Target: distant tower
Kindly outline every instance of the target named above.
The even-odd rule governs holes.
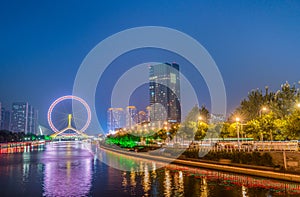
[[[107,122],[108,130],[111,131],[115,131],[116,129],[123,128],[124,126],[124,116],[125,116],[124,112],[122,108],[109,108],[107,112],[107,117],[108,115]]]
[[[0,120],[1,124],[0,129],[3,130],[10,130],[10,119],[11,121],[10,111],[4,109],[6,108],[2,107],[1,110],[1,122]]]
[[[11,130],[14,132],[24,132],[25,134],[29,133],[33,133],[35,134],[37,130],[37,111],[30,105],[26,102],[14,102],[12,105],[11,124]]]
[[[11,125],[11,130],[14,132],[22,132],[27,133],[28,113],[28,103],[26,102],[16,102],[12,104],[12,108]]]
[[[37,134],[38,126],[37,119],[38,121],[38,112],[33,106],[29,105],[28,106],[28,112],[27,127],[27,131],[28,133],[32,133]]]
[[[128,128],[132,128],[136,123],[135,119],[137,114],[137,110],[135,106],[130,106],[126,107],[126,127]]]
[[[173,123],[181,123],[181,117],[180,94],[180,84],[179,65],[175,63],[170,64],[168,63],[164,63],[166,64],[151,65],[149,72],[149,86],[151,113],[151,122],[156,121],[161,122],[167,121],[172,124]],[[165,116],[163,115],[165,111]]]
[[[148,106],[146,108],[146,114],[147,122],[148,122],[152,121],[150,120],[151,112],[151,108],[152,107]]]

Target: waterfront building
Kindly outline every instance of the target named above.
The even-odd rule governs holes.
[[[107,124],[109,132],[113,131],[117,131],[116,130],[124,127],[125,126],[124,121],[125,118],[123,117],[125,116],[123,108],[109,108],[107,112]]]
[[[0,128],[2,130],[10,130],[10,122],[11,118],[10,115],[10,111],[5,109],[4,107],[1,108],[1,112],[0,117],[1,115],[0,122],[1,123]]]
[[[15,102],[12,104],[11,121],[11,126],[10,130],[14,132],[24,132],[25,134],[30,133],[35,133],[37,132],[37,128],[38,116],[37,111],[30,105],[26,102]]]
[[[137,123],[136,118],[137,114],[137,110],[135,106],[127,106],[126,109],[126,128],[131,128]]]
[[[149,82],[150,104],[150,120],[152,123],[155,122],[159,125],[166,121],[171,124],[176,123],[181,123],[181,117],[180,94],[180,84],[179,65],[175,63],[161,63],[163,64],[151,65],[149,71]]]

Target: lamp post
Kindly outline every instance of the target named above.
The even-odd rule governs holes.
[[[240,151],[240,146],[239,133],[239,127],[238,123],[240,122],[240,118],[238,117],[236,117],[236,124],[237,134],[238,148]]]
[[[259,117],[261,117],[262,113],[262,112],[266,112],[267,111],[267,107],[262,107],[259,112]]]
[[[268,110],[267,107],[262,107],[259,112],[259,117],[263,116],[262,115],[262,112],[266,112]],[[261,141],[263,141],[263,133],[261,133]]]
[[[199,125],[200,124],[201,125],[203,119],[202,116],[199,116],[198,119],[197,128]]]

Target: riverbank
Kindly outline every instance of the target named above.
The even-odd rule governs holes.
[[[30,148],[34,148],[38,147],[42,145],[45,145],[46,141],[28,141],[24,142],[16,142],[0,143],[0,154],[17,153],[26,151]]]
[[[280,172],[277,171],[273,168],[248,165],[240,164],[228,164],[217,162],[209,162],[196,159],[177,158],[175,160],[172,158],[154,155],[150,155],[149,153],[145,152],[132,152],[124,150],[111,148],[102,144],[100,148],[118,153],[127,155],[141,158],[150,160],[154,160],[168,163],[172,163],[182,165],[209,169],[222,171],[242,174],[267,178],[275,179],[300,183],[300,175],[290,174],[292,173]]]

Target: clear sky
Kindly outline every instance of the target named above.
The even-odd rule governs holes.
[[[41,124],[47,126],[46,113],[51,103],[58,97],[72,93],[73,82],[80,64],[89,51],[102,40],[111,35],[125,29],[140,26],[164,26],[176,29],[192,36],[206,48],[218,65],[226,86],[229,112],[233,110],[251,89],[258,88],[262,89],[267,85],[275,91],[284,81],[299,82],[300,64],[300,1],[198,1],[182,1],[178,0],[166,1],[111,1],[15,1],[1,1],[0,6],[0,100],[5,107],[10,108],[12,101],[27,101],[38,109]],[[172,55],[162,52],[153,52],[154,60],[173,62]],[[99,116],[105,127],[106,105],[99,106]],[[209,98],[206,87],[203,87],[201,102],[209,106]],[[151,49],[144,55],[148,61],[151,57]],[[202,88],[203,80],[198,81]],[[100,89],[96,95],[101,94]]]

